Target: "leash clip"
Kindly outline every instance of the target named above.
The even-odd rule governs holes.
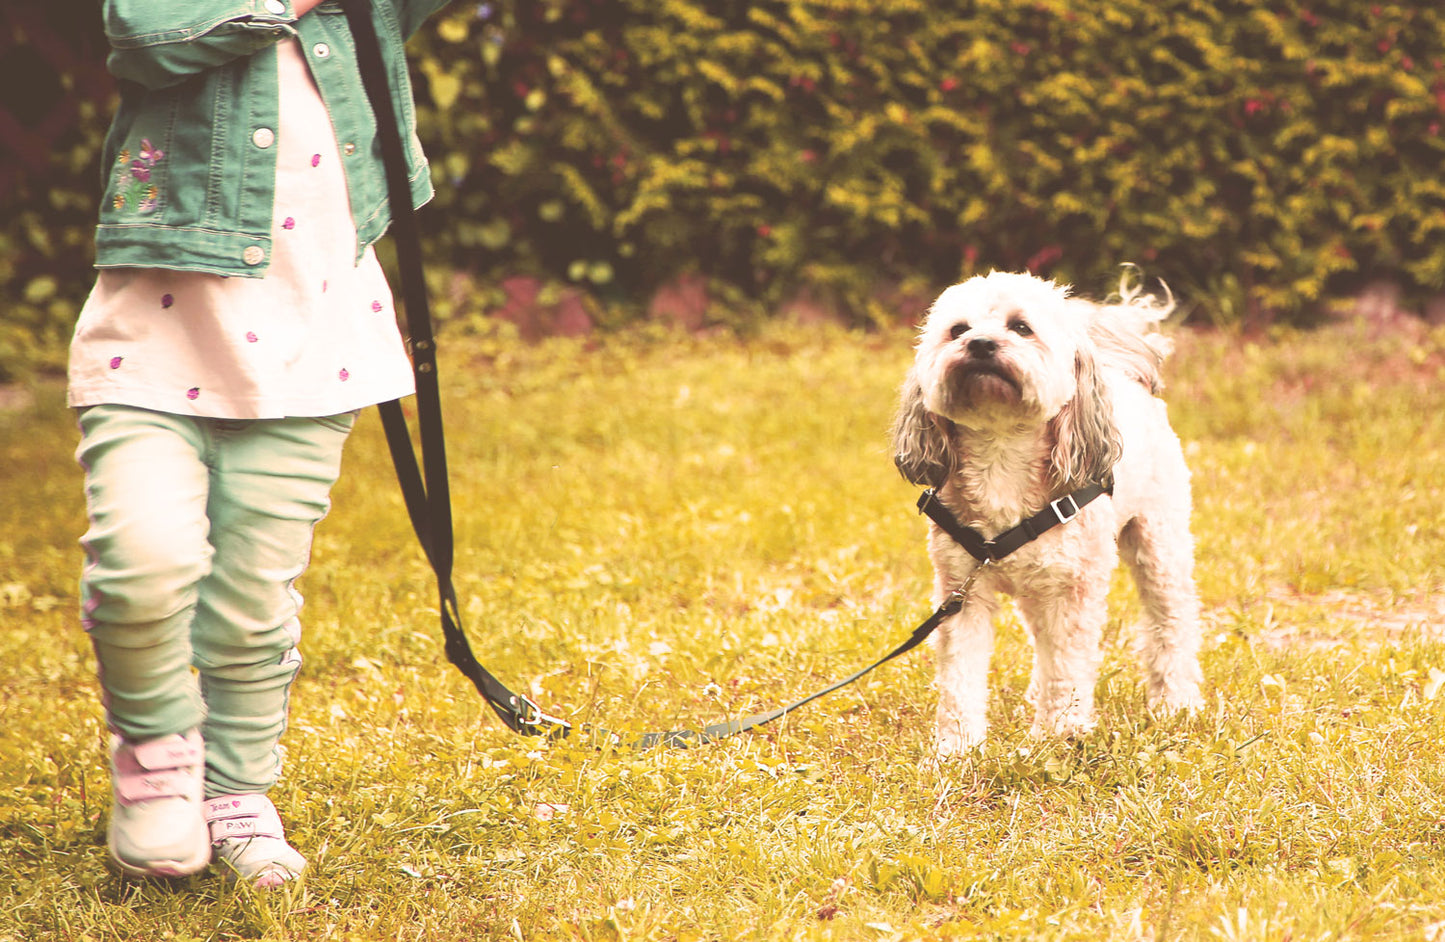
[[[980,561],[979,565],[975,567],[958,587],[952,590],[939,610],[951,609],[961,610],[970,595],[973,585],[986,568],[994,563],[995,559],[991,557]]]
[[[564,720],[546,713],[534,702],[523,694],[513,694],[511,699],[518,725],[540,731],[545,727],[550,727],[564,735],[572,730],[571,724]]]

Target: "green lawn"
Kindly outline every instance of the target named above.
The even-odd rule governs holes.
[[[1230,333],[1181,334],[1166,394],[1194,471],[1199,583],[1206,607],[1206,711],[1190,721],[1151,722],[1129,649],[1134,593],[1121,574],[1115,590],[1097,733],[1072,747],[1028,740],[1028,646],[1016,623],[999,631],[990,745],[974,760],[930,764],[931,655],[921,650],[762,732],[695,750],[639,754],[511,736],[442,657],[430,576],[409,532],[374,414],[362,420],[305,582],[306,663],[294,697],[287,775],[273,796],[312,867],[303,888],[266,894],[232,890],[210,874],[172,885],[125,881],[106,870],[104,732],[88,646],[74,612],[83,510],[73,422],[55,388],[40,389],[37,405],[0,418],[0,940],[842,939],[1435,939],[1445,927],[1445,686],[1445,333],[1341,327],[1250,342]],[[697,726],[790,700],[880,655],[928,613],[929,572],[913,490],[892,470],[886,429],[909,353],[909,334],[771,327],[746,340],[641,334],[589,344],[453,339],[443,357],[458,538],[458,591],[479,659],[554,713],[624,731]]]

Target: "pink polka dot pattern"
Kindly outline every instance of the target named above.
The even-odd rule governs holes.
[[[286,230],[291,230],[295,228],[295,221],[294,217],[288,217],[282,222],[282,228]]]
[[[124,358],[120,356],[115,356],[110,359],[109,364],[110,369],[114,370],[119,368],[122,364]]]
[[[186,391],[186,399],[194,401],[199,397],[200,393],[199,387],[192,387]]]
[[[318,167],[321,161],[321,154],[317,153],[312,155],[310,163],[312,167]]]
[[[374,300],[371,305],[372,312],[382,312],[384,305],[378,300]]]
[[[347,381],[350,376],[348,369],[343,368],[339,371],[338,376],[339,380],[343,382]]]
[[[245,338],[248,343],[255,343],[259,340],[257,336],[253,331],[249,331],[245,334]]]

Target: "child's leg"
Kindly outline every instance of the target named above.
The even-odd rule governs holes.
[[[202,749],[197,730],[205,714],[191,667],[190,633],[199,583],[209,570],[211,553],[205,512],[208,490],[204,435],[196,420],[127,407],[103,405],[81,411],[82,439],[76,455],[85,471],[90,528],[81,540],[87,558],[81,581],[83,621],[96,652],[108,724],[116,736],[111,745],[115,796],[108,841],[112,856],[128,873],[177,876],[203,868],[209,859],[209,843],[200,808]]]
[[[274,882],[293,876],[305,863],[281,838],[279,823],[263,797],[280,774],[279,742],[287,721],[289,689],[301,662],[299,652],[301,597],[292,585],[308,565],[313,529],[329,509],[329,492],[339,472],[342,449],[354,417],[350,414],[324,419],[301,418],[215,423],[216,452],[207,511],[211,522],[210,541],[215,551],[211,571],[202,584],[190,638],[208,712],[204,728],[207,747],[206,793],[209,798],[247,796],[243,804],[207,802],[215,838],[231,834],[277,838],[274,842],[250,841],[245,859],[218,844],[218,854],[248,878]],[[257,809],[238,820],[230,811],[244,807]]]

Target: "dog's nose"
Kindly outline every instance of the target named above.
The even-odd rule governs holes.
[[[993,358],[999,347],[998,341],[988,338],[981,337],[972,339],[967,343],[966,348],[969,355],[982,359]]]

